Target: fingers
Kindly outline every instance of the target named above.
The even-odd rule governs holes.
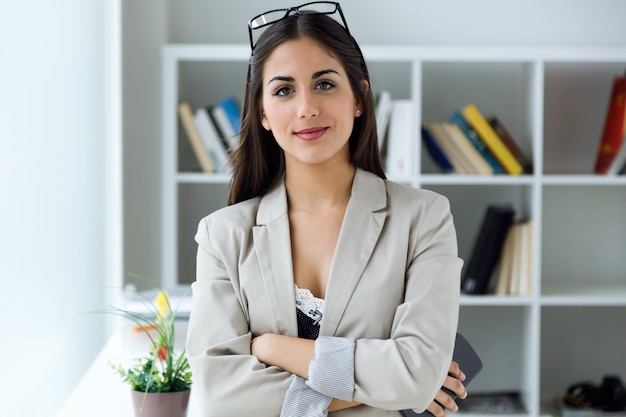
[[[462,372],[458,363],[454,361],[452,361],[449,369],[448,374],[449,375],[461,381],[465,381],[465,374]]]
[[[443,390],[439,390],[435,397],[435,402],[441,407],[445,410],[449,411],[454,412],[458,411],[458,407],[453,397]],[[462,386],[459,381],[449,377],[447,377],[456,382]],[[449,385],[454,385],[453,383]]]
[[[451,376],[447,376],[444,381],[443,387],[453,392],[458,398],[463,399],[467,397],[467,391],[461,380]],[[446,398],[450,396],[445,392],[440,390],[440,391],[437,395],[445,396]]]
[[[458,398],[463,399],[467,397],[467,392],[465,387],[462,382],[467,378],[456,361],[452,361],[449,368],[448,375],[444,381],[443,387],[453,392]],[[452,396],[451,396],[445,391],[439,390],[433,402],[428,406],[427,410],[436,417],[446,417],[447,415],[446,411],[454,412],[458,411],[458,407]]]
[[[427,411],[428,411],[435,417],[446,417],[447,415],[445,409],[439,404],[435,401],[434,401],[427,407]]]

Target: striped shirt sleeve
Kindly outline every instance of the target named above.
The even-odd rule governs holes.
[[[328,414],[328,407],[332,399],[331,397],[322,394],[307,386],[304,379],[292,373],[290,386],[287,391],[281,412],[280,417],[326,417]]]
[[[315,342],[315,356],[309,366],[309,378],[306,382],[306,385],[316,391],[332,398],[336,398],[346,401],[352,401],[355,382],[354,381],[354,361],[355,339],[351,338],[324,336],[319,336]]]

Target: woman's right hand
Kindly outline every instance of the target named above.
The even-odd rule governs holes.
[[[451,391],[459,398],[463,399],[467,397],[467,392],[465,387],[462,382],[465,380],[465,376],[461,370],[457,362],[452,361],[448,372],[448,376],[445,378],[443,386],[437,393],[435,398],[427,408],[428,411],[436,417],[446,417],[446,411],[456,412],[458,407],[453,397],[452,397],[442,389],[445,388]]]

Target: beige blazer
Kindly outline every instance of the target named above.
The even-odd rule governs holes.
[[[461,261],[458,257],[456,236],[448,200],[436,193],[393,183],[361,170],[357,170],[330,273],[320,334],[356,338],[354,400],[366,404],[338,412],[332,416],[400,416],[399,410],[409,408],[422,410],[431,402],[446,376],[451,359],[458,319]],[[281,183],[265,195],[218,210],[200,221],[198,230],[197,279],[192,285],[193,301],[186,346],[194,378],[193,390],[202,403],[203,416],[227,417],[232,416],[278,417],[291,376],[277,367],[266,367],[250,354],[250,342],[254,336],[269,332],[297,336],[296,310],[285,183]]]

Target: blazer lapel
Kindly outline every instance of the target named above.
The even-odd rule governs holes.
[[[287,204],[285,187],[283,180],[279,185],[269,192],[261,199],[257,215],[257,224],[253,229],[254,244],[266,292],[279,332],[286,335],[298,336],[293,272],[289,221],[287,213]]]
[[[386,206],[386,188],[383,180],[373,174],[357,169],[353,183],[351,199],[347,207],[334,256],[330,274],[324,307],[324,314],[320,331],[320,335],[334,335],[349,301],[371,256],[384,224],[387,213],[383,210]]]

